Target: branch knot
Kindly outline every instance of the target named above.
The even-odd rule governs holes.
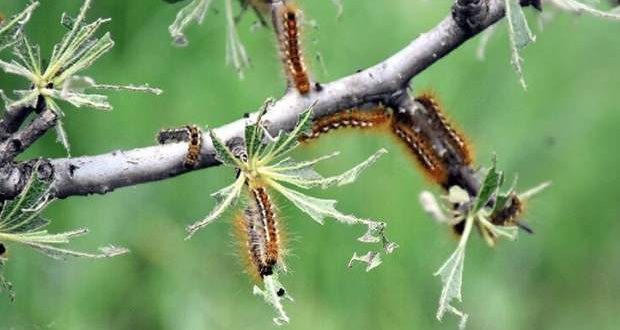
[[[454,20],[460,28],[469,33],[473,33],[482,29],[483,23],[488,16],[489,8],[488,0],[456,0],[452,8],[452,16]],[[521,0],[524,1],[532,1],[530,0]]]

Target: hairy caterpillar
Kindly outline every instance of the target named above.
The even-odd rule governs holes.
[[[285,69],[286,75],[290,85],[294,87],[300,94],[304,95],[310,92],[311,82],[304,60],[301,47],[300,32],[301,11],[294,4],[284,4],[274,12],[274,22],[278,36],[281,54]]]
[[[283,254],[283,245],[278,220],[273,203],[266,189],[262,187],[250,188],[250,197],[247,206],[244,211],[236,216],[235,221],[237,232],[237,236],[241,244],[248,266],[248,272],[257,280],[273,274],[275,265],[282,260]]]
[[[162,130],[158,133],[156,138],[159,144],[164,144],[176,142],[188,142],[188,149],[183,162],[184,167],[189,169],[197,166],[200,160],[200,152],[202,145],[202,131],[197,125],[188,125],[181,128],[173,129],[166,129]]]
[[[470,165],[473,161],[473,155],[469,143],[462,133],[458,131],[445,115],[441,105],[435,95],[429,92],[424,92],[414,99],[424,106],[428,111],[429,120],[435,132],[443,134],[445,143],[450,146],[459,157],[460,164]]]
[[[442,161],[441,156],[437,154],[428,133],[416,127],[416,123],[413,118],[409,113],[399,111],[395,115],[392,124],[392,130],[394,134],[407,148],[414,157],[427,176],[433,181],[442,184],[447,180],[448,174],[448,170],[446,164]]]
[[[305,141],[318,138],[322,135],[341,128],[380,128],[385,127],[391,122],[392,118],[391,114],[384,106],[378,106],[371,109],[352,109],[340,112],[317,119],[314,123],[312,128],[312,132],[300,140]]]

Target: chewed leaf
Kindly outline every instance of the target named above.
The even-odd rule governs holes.
[[[5,290],[8,294],[10,300],[13,301],[15,300],[15,292],[14,292],[12,283],[6,279],[3,275],[3,268],[5,264],[6,260],[4,257],[0,256],[0,293],[4,292]]]
[[[230,149],[226,146],[224,142],[219,139],[212,130],[209,130],[209,134],[213,143],[216,154],[216,158],[225,165],[230,166],[237,168],[243,168],[244,166],[237,158]]]
[[[32,45],[26,36],[22,36],[18,42],[15,45],[13,53],[29,71],[37,74],[41,74],[41,62],[40,47],[37,45]]]
[[[197,24],[201,24],[208,9],[212,1],[213,0],[192,0],[189,4],[180,10],[177,14],[175,20],[168,28],[169,32],[173,39],[174,44],[178,46],[186,46],[188,43],[187,39],[184,34],[184,31],[189,24],[194,20]]]
[[[377,221],[361,219],[360,218],[359,222],[367,226],[367,230],[364,235],[358,238],[358,241],[365,243],[382,243],[384,251],[388,254],[392,254],[395,249],[399,247],[398,244],[387,239],[385,233],[387,225],[386,223]]]
[[[188,234],[187,239],[191,238],[197,231],[211,223],[218,218],[225,212],[227,208],[234,204],[234,203],[238,198],[244,185],[245,179],[245,175],[240,175],[232,185],[228,186],[213,194],[218,202],[215,207],[206,218],[187,227]]]
[[[312,115],[312,106],[299,115],[299,119],[297,124],[293,130],[289,133],[281,131],[269,148],[266,148],[264,153],[260,156],[262,163],[268,163],[273,160],[281,157],[299,145],[299,138],[307,134],[311,130],[312,126],[310,119]]]
[[[551,181],[547,181],[540,184],[523,192],[518,195],[519,199],[520,199],[525,201],[538,194],[546,189],[551,185]]]
[[[468,315],[451,305],[453,299],[462,302],[461,285],[462,287],[462,277],[465,254],[465,249],[459,247],[441,267],[435,274],[435,276],[440,276],[443,286],[440,298],[438,311],[436,316],[438,320],[442,320],[446,311],[453,313],[461,318],[461,322],[460,328],[465,328],[465,323]]]
[[[79,108],[82,107],[87,107],[105,111],[109,111],[112,110],[112,105],[108,102],[108,98],[106,95],[92,94],[86,94],[73,91],[69,90],[64,90],[60,91],[56,90],[49,90],[49,94],[53,97],[68,102],[74,106]]]
[[[253,158],[255,154],[257,154],[263,146],[265,132],[261,122],[264,115],[273,105],[274,101],[272,98],[268,98],[264,103],[258,115],[255,124],[247,125],[245,129],[245,139],[248,158]]]
[[[356,224],[361,222],[361,220],[351,215],[345,215],[336,210],[335,206],[338,201],[318,198],[305,195],[296,191],[285,187],[275,182],[271,182],[271,186],[279,192],[290,201],[298,208],[320,224],[323,224],[325,218],[333,218],[341,222],[349,224]]]
[[[16,75],[21,76],[31,81],[35,81],[37,78],[35,74],[31,72],[28,68],[14,60],[10,62],[6,62],[0,59],[0,69],[7,73]]]
[[[283,300],[286,299],[290,301],[294,301],[278,279],[278,274],[274,273],[273,275],[265,276],[263,280],[264,288],[262,289],[254,285],[253,292],[254,295],[262,296],[267,303],[273,306],[276,312],[276,316],[273,320],[275,324],[279,326],[289,323],[289,318],[286,313],[282,304]]]
[[[287,182],[306,189],[311,187],[320,186],[323,190],[333,185],[342,186],[348,184],[353,183],[363,171],[372,165],[383,155],[388,151],[384,149],[381,149],[364,161],[351,169],[339,175],[325,178],[320,175],[311,168],[319,161],[330,158],[335,154],[320,158],[314,161],[306,162],[303,167],[299,163],[287,164],[281,168],[274,166],[272,170],[274,170],[273,177],[279,180]]]
[[[445,224],[450,221],[448,217],[433,194],[428,191],[422,191],[419,196],[419,200],[424,212],[430,215],[433,219],[439,223]]]
[[[620,20],[620,7],[608,12],[602,11],[581,2],[573,0],[551,0],[551,3],[564,10],[570,12],[577,14],[581,14],[585,13],[597,17],[613,20]]]
[[[348,268],[352,268],[354,263],[358,262],[366,264],[366,269],[365,267],[366,273],[373,269],[379,266],[382,262],[380,257],[380,253],[372,251],[368,251],[365,255],[359,256],[355,253],[353,255],[348,264]]]
[[[0,51],[4,49],[13,45],[19,38],[21,34],[23,26],[28,22],[30,18],[33,11],[38,7],[39,3],[38,1],[33,2],[21,12],[0,23]]]
[[[111,246],[100,248],[100,253],[89,253],[58,247],[58,245],[70,243],[70,239],[81,236],[87,233],[87,229],[82,229],[54,234],[50,234],[45,228],[50,222],[44,219],[40,215],[53,200],[50,194],[50,182],[38,178],[38,170],[41,163],[36,163],[32,170],[32,174],[20,194],[13,200],[5,201],[0,212],[0,241],[18,243],[32,248],[46,255],[56,259],[64,259],[71,257],[99,258],[116,256],[128,252],[128,250]],[[8,285],[6,280],[2,279],[0,284],[6,289]]]
[[[464,330],[468,315],[453,306],[452,301],[462,302],[462,295],[461,291],[465,254],[467,242],[474,222],[474,215],[469,215],[466,221],[465,228],[460,240],[457,248],[444,264],[438,270],[434,275],[440,277],[442,282],[443,286],[439,301],[439,305],[436,317],[441,321],[446,311],[457,315],[460,319],[459,328]]]
[[[244,79],[244,70],[250,66],[250,61],[244,46],[240,40],[237,32],[235,19],[232,7],[232,0],[224,0],[226,8],[227,35],[226,44],[226,63],[233,66],[233,67],[237,72],[240,79]]]
[[[523,60],[519,52],[530,43],[535,41],[535,37],[529,27],[519,0],[505,0],[506,16],[508,21],[509,31],[509,36],[511,47],[511,62],[518,76],[520,82],[524,89],[527,88],[523,74],[522,64]]]
[[[472,211],[475,213],[487,204],[491,198],[497,194],[499,188],[503,182],[503,172],[497,170],[496,162],[494,159],[492,167],[488,170],[476,199]]]

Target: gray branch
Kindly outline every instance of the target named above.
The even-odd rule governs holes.
[[[408,85],[412,78],[455,49],[481,31],[492,25],[504,16],[503,0],[488,0],[488,9],[485,15],[468,11],[455,11],[431,30],[419,36],[404,48],[392,56],[374,66],[362,71],[329,83],[315,86],[315,90],[305,96],[301,96],[296,92],[291,90],[285,96],[278,100],[264,118],[267,128],[273,133],[283,130],[287,131],[292,129],[297,121],[298,115],[312,104],[316,118],[369,103],[397,104],[398,100],[407,93]],[[170,178],[185,172],[220,165],[214,156],[214,150],[208,134],[204,134],[200,164],[192,169],[186,169],[182,164],[188,146],[184,143],[166,144],[109,153],[95,156],[55,159],[49,161],[53,171],[52,179],[57,197],[61,198],[78,195],[105,194],[117,188]],[[20,190],[16,185],[26,181],[23,177],[27,171],[11,170],[0,171],[0,196],[10,196]],[[241,119],[215,129],[216,134],[225,141],[242,137],[247,119]],[[464,27],[455,21],[467,21],[469,26],[476,26],[475,30]],[[465,13],[473,18],[457,17]],[[256,113],[249,117],[255,119]]]

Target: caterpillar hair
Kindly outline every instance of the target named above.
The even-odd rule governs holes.
[[[186,127],[171,129],[163,129],[159,131],[156,137],[157,142],[160,144],[176,143],[181,142],[185,142],[189,141],[189,126],[184,126]]]
[[[417,128],[413,119],[408,113],[399,110],[394,116],[392,124],[392,130],[397,139],[402,142],[414,157],[417,163],[422,169],[425,174],[431,181],[442,184],[447,181],[448,174],[448,170],[440,155],[436,151],[432,143],[431,137],[424,131]]]
[[[237,231],[237,236],[242,244],[243,251],[247,261],[248,271],[254,279],[259,280],[265,277],[273,274],[275,265],[281,260],[283,254],[282,249],[283,245],[281,241],[278,219],[271,198],[264,187],[250,188],[250,198],[247,206],[243,212],[237,215],[235,220]]]
[[[293,86],[300,94],[304,95],[310,92],[311,82],[304,60],[301,47],[300,32],[301,11],[295,5],[286,3],[274,11],[274,23],[276,32],[277,32],[280,45],[280,50],[285,69],[286,75],[290,86]]]
[[[390,112],[384,107],[380,105],[369,109],[359,109],[357,108],[339,112],[318,119],[313,123],[312,132],[307,135],[302,137],[301,140],[305,141],[318,138],[323,135],[335,130],[343,128],[350,128],[373,129],[385,127],[391,122],[392,117]]]
[[[414,99],[424,106],[428,112],[429,120],[430,124],[435,131],[443,135],[445,143],[449,148],[453,149],[453,153],[459,157],[458,162],[461,164],[470,165],[473,160],[473,154],[470,145],[464,135],[456,129],[454,123],[453,125],[444,113],[442,105],[434,94],[428,91],[422,93]]]
[[[156,138],[159,144],[163,144],[179,142],[188,142],[188,149],[183,162],[184,167],[190,169],[196,167],[200,160],[200,152],[202,145],[202,130],[196,125],[187,125],[187,126],[175,129],[166,129],[162,130],[158,133]]]
[[[193,168],[197,166],[200,160],[200,152],[202,145],[202,130],[198,126],[194,125],[188,126],[189,135],[189,139],[188,150],[185,157],[184,162],[184,166],[187,168]]]

